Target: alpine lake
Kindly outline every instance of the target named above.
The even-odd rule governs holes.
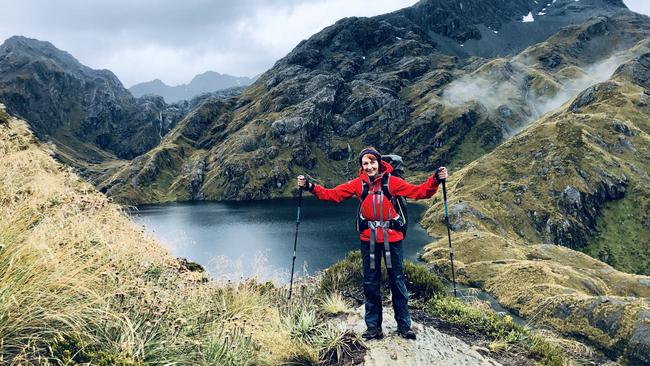
[[[200,264],[215,278],[236,281],[254,276],[259,280],[272,280],[280,282],[288,282],[291,272],[297,213],[298,198],[243,202],[214,202],[206,201],[149,205],[141,206],[130,212],[136,223],[142,226],[169,249],[172,255]],[[354,224],[359,202],[353,198],[338,204],[319,200],[305,195],[302,199],[295,267],[297,275],[314,274],[332,265],[346,256],[348,252],[359,248],[360,243]],[[423,204],[408,203],[410,226],[404,242],[404,257],[417,262],[420,250],[433,240],[418,223],[427,208]]]
[[[291,272],[296,225],[298,198],[287,198],[263,201],[233,202],[202,201],[148,205],[140,206],[130,212],[134,220],[168,248],[172,255],[200,264],[217,280],[238,282],[253,277],[260,281],[270,280],[279,283],[288,283]],[[303,196],[302,200],[296,252],[295,277],[312,275],[327,268],[345,257],[348,252],[359,249],[360,241],[354,225],[359,203],[355,198],[338,204],[318,200],[313,197]],[[427,207],[421,204],[409,202],[408,211],[410,224],[404,242],[404,258],[417,263],[422,248],[433,240],[419,223]],[[496,311],[510,314],[517,323],[525,324],[525,320],[503,308],[492,296],[482,291],[458,284],[458,292],[467,293],[487,302]],[[452,285],[443,279],[448,285],[451,294]]]

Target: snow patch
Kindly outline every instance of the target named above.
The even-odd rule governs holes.
[[[546,13],[544,12],[540,12],[536,15],[544,16],[542,15],[546,15]]]
[[[402,40],[402,38],[396,36],[395,38],[398,40]]]
[[[529,12],[528,15],[522,17],[522,22],[534,22],[534,18],[532,12]]]
[[[492,31],[496,34],[498,34],[498,31],[494,30]]]

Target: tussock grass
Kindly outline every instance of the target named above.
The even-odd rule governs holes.
[[[122,209],[54,160],[49,150],[36,141],[24,122],[6,117],[0,125],[0,288],[0,365],[65,365],[78,364],[135,366],[180,364],[203,365],[276,365],[301,360],[314,364],[343,357],[347,349],[354,346],[352,338],[323,327],[321,312],[314,303],[301,309],[302,317],[282,313],[284,292],[272,286],[251,281],[239,284],[217,283],[203,273],[189,271],[146,234],[135,226]],[[286,319],[298,319],[302,327],[296,338],[286,326]],[[313,321],[305,321],[305,314],[315,314]]]
[[[338,292],[333,293],[325,294],[322,300],[321,307],[322,311],[326,314],[335,315],[347,313],[351,311],[350,305],[346,299]]]

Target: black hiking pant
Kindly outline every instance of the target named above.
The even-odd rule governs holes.
[[[365,321],[368,328],[377,327],[381,327],[382,319],[381,278],[381,263],[385,251],[383,243],[377,243],[375,246],[375,269],[370,269],[370,257],[369,242],[361,241],[361,251],[363,263],[363,285],[365,301]],[[389,282],[392,296],[392,303],[395,314],[395,319],[399,328],[411,328],[411,321],[408,306],[408,299],[409,295],[405,283],[405,278],[403,268],[403,258],[402,241],[390,243],[390,251],[392,264],[392,268],[387,269]]]

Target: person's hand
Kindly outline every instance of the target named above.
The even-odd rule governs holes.
[[[439,167],[436,172],[435,175],[436,180],[440,182],[440,181],[445,180],[448,178],[448,172],[446,168],[447,167]]]
[[[311,191],[313,188],[313,184],[307,180],[307,178],[303,175],[299,175],[297,178],[297,184],[300,189],[305,189],[303,190]]]
[[[304,175],[299,175],[297,178],[297,182],[298,188],[300,188],[304,189],[307,183],[307,181]]]

